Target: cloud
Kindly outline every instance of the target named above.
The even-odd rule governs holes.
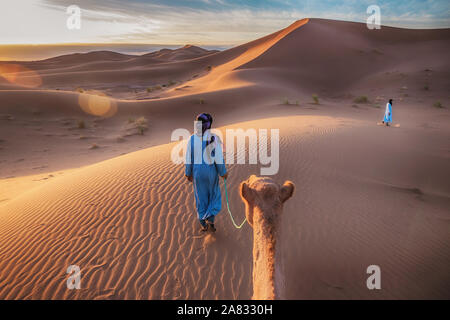
[[[26,0],[34,3],[41,9],[29,14],[46,17],[33,27],[3,36],[2,32],[9,33],[0,20],[0,38],[13,41],[32,39],[35,41],[48,38],[47,42],[117,42],[127,41],[168,44],[182,44],[186,43],[220,45],[234,45],[246,42],[288,26],[296,20],[307,17],[365,22],[367,17],[366,10],[367,6],[375,2],[381,6],[381,21],[384,25],[419,28],[450,27],[450,3],[446,0],[427,1],[407,0],[349,0],[345,1],[317,0],[274,0],[270,1],[250,0],[245,1],[235,0],[130,0],[126,1],[112,0],[76,0],[77,5],[82,9],[82,30],[70,33],[62,27],[66,18],[65,8],[73,4],[75,0]]]

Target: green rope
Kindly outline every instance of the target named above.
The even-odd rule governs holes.
[[[240,229],[245,223],[247,221],[245,217],[244,221],[239,225],[238,226],[235,222],[229,207],[229,203],[227,191],[226,179],[224,179],[225,191],[227,206],[228,211],[232,222],[235,227],[235,228]]]

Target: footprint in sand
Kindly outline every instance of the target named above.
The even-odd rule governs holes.
[[[204,238],[203,243],[203,247],[205,248],[209,246],[215,242],[216,240],[216,239],[215,235],[211,234],[207,234]]]
[[[400,124],[394,124],[396,125],[391,125],[391,127],[399,128],[400,126]],[[385,126],[385,124],[381,122],[377,122],[377,125],[380,126]]]

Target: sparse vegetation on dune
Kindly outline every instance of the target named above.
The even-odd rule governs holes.
[[[312,98],[315,104],[319,104],[319,98],[317,94],[312,94]]]
[[[205,101],[202,97],[199,101],[199,102],[201,105],[205,104]]]
[[[149,87],[145,90],[149,93],[154,91],[161,90],[162,88],[162,86],[160,85],[154,85],[156,86]]]
[[[426,91],[430,91],[428,90],[430,89],[428,84],[425,84],[423,89]]]
[[[129,118],[127,122],[128,124],[127,129],[125,130],[130,131],[137,130],[136,134],[142,135],[144,134],[144,130],[145,132],[148,128],[148,120],[144,117],[142,116],[136,119],[132,117]],[[130,135],[134,135],[132,134],[127,134]]]
[[[160,89],[170,87],[177,84],[177,81],[171,80],[169,80],[167,84],[157,85],[150,87],[149,87],[145,90],[149,93],[154,92],[152,91],[162,90]]]
[[[283,105],[289,105],[294,104],[298,106],[300,105],[300,104],[299,100],[294,101],[296,102],[292,102],[287,98],[283,98],[281,102],[282,102]]]
[[[434,107],[439,108],[443,108],[443,106],[441,102],[440,101],[436,101],[433,105]]]
[[[99,145],[95,144],[97,143],[92,143],[90,147],[88,148],[91,149],[95,149],[99,148]]]
[[[86,127],[85,121],[83,120],[79,120],[78,119],[77,124],[78,129],[85,129]]]
[[[356,103],[367,103],[368,101],[368,100],[367,96],[360,96],[354,99],[355,104]]]
[[[148,129],[147,124],[148,122],[146,118],[144,117],[140,117],[135,121],[137,129],[139,134],[142,135],[144,134],[144,131]]]
[[[76,91],[78,91],[80,93],[84,93],[84,90],[81,88],[77,88]]]
[[[210,65],[209,64],[206,68],[207,71],[211,71],[212,70],[212,66]]]

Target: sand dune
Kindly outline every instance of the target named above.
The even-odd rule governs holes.
[[[266,69],[265,73],[273,73],[277,80],[287,85],[300,87],[304,90],[317,90],[330,93],[347,90],[360,81],[374,74],[397,70],[408,63],[408,72],[413,68],[418,71],[447,64],[444,52],[450,48],[446,40],[450,35],[449,30],[423,30],[419,31],[385,27],[377,32],[372,32],[363,24],[317,19],[311,19],[307,24],[294,30],[278,41],[276,46],[271,48],[258,57],[239,67],[244,70]]]
[[[83,53],[79,53],[64,55],[43,60],[40,62],[47,63],[64,63],[73,65],[79,63],[86,63],[96,61],[105,61],[103,60],[112,61],[118,61],[127,60],[136,56],[122,54],[110,51],[94,51],[96,52]]]
[[[225,212],[219,214],[217,235],[204,237],[199,234],[194,210],[191,186],[184,180],[181,166],[172,165],[169,158],[172,145],[162,145],[109,160],[66,174],[21,195],[0,207],[1,279],[1,298],[74,298],[213,299],[217,298],[244,299],[251,297],[251,233],[247,225],[242,231],[235,230]],[[437,175],[425,179],[415,176],[414,172],[448,171],[447,160],[429,156],[418,162],[419,150],[394,150],[405,133],[396,131],[388,144],[379,143],[388,133],[379,127],[368,128],[364,122],[342,118],[297,116],[286,118],[274,118],[235,124],[241,128],[281,128],[281,164],[277,180],[292,179],[298,187],[298,196],[286,205],[283,221],[287,243],[297,243],[286,248],[288,298],[398,298],[445,297],[448,293],[445,281],[441,276],[450,262],[447,226],[450,187],[448,181]],[[245,177],[258,171],[258,166],[231,165],[229,184],[232,210],[238,219],[243,219],[243,207],[237,192],[237,184]],[[375,262],[383,267],[383,293],[373,293],[365,287],[365,268]],[[65,270],[69,264],[80,265],[83,273],[83,290],[70,291],[65,288]],[[368,143],[373,147],[364,155],[359,151]],[[387,150],[391,156],[380,156]]]
[[[178,82],[185,81],[205,71],[209,63],[208,59],[201,59],[218,52],[214,50],[208,50],[188,45],[175,50],[165,49],[140,56],[126,55],[108,51],[98,51],[80,54],[70,54],[39,61],[25,62],[10,61],[1,63],[3,66],[20,65],[24,70],[18,73],[18,77],[25,78],[30,76],[27,70],[33,70],[39,74],[42,84],[41,88],[73,91],[78,88],[99,88],[108,89],[112,95],[122,98],[121,93],[124,87],[130,92],[135,93],[133,89],[145,90],[153,86],[165,86],[171,82]],[[0,88],[11,89],[11,84],[0,77]],[[126,82],[122,81],[124,76],[128,78]],[[4,72],[0,67],[0,73]]]
[[[120,99],[153,98],[213,91],[248,85],[268,86],[307,94],[335,95],[355,91],[361,92],[370,85],[371,90],[381,91],[392,87],[383,83],[392,82],[393,76],[417,89],[423,89],[427,81],[424,77],[424,69],[433,71],[435,77],[448,78],[446,53],[449,49],[448,39],[450,31],[446,29],[430,30],[412,30],[388,27],[384,27],[376,32],[367,29],[365,24],[319,19],[302,19],[284,29],[252,42],[220,52],[212,51],[189,45],[175,50],[165,49],[140,56],[133,56],[104,51],[67,55],[40,61],[19,63],[25,67],[38,72],[42,81],[40,88],[67,90],[73,91],[77,88],[100,88],[112,96]],[[10,84],[6,81],[2,81],[0,88],[10,89]],[[448,88],[439,86],[439,93],[444,93]],[[163,88],[149,93],[147,88]],[[28,77],[25,71],[22,77]]]
[[[186,45],[182,47],[174,50],[170,49],[162,49],[158,51],[150,53],[143,55],[143,57],[149,57],[157,59],[163,61],[176,61],[192,59],[197,58],[215,53],[220,51],[214,50],[207,50],[200,47],[195,46],[191,45]]]
[[[449,299],[450,235],[448,231],[450,200],[448,85],[450,66],[447,58],[449,30],[411,30],[387,28],[371,33],[363,24],[306,18],[264,38],[218,53],[191,46],[136,57],[107,52],[65,56],[37,62],[19,63],[18,73],[3,65],[0,89],[0,299],[245,299],[251,298],[252,234],[248,226],[235,230],[224,208],[218,217],[216,235],[201,235],[196,222],[192,186],[185,181],[182,166],[170,162],[170,133],[177,128],[192,129],[194,116],[202,111],[213,114],[215,128],[280,128],[280,169],[274,180],[292,180],[296,186],[295,196],[284,207],[283,223],[286,261],[287,299],[406,299],[430,298]],[[251,174],[259,174],[259,165],[228,165],[230,206],[237,220],[244,219],[244,207],[236,187]],[[374,263],[382,269],[382,291],[371,291],[366,288],[366,268]],[[82,271],[81,290],[66,289],[66,268],[75,263]],[[394,97],[394,127],[378,126],[387,98]],[[137,134],[134,121],[143,116],[148,122],[144,135]],[[367,101],[354,102],[358,96],[367,96]],[[312,101],[313,92],[320,96],[317,104]],[[444,107],[435,107],[436,100]]]

